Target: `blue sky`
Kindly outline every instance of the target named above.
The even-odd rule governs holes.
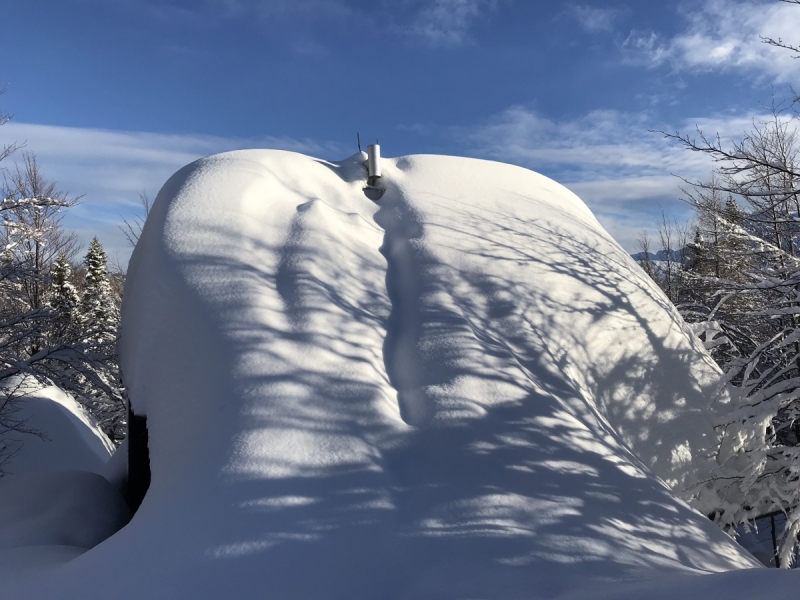
[[[638,230],[653,225],[661,209],[686,217],[675,172],[690,178],[707,176],[710,167],[703,157],[681,150],[647,129],[692,130],[696,124],[725,138],[741,134],[772,99],[789,97],[789,84],[800,82],[800,59],[760,43],[759,34],[800,41],[800,7],[774,1],[696,0],[681,2],[548,2],[533,0],[5,0],[2,24],[5,55],[0,67],[0,85],[7,85],[0,107],[15,118],[0,129],[0,142],[23,141],[39,158],[45,173],[71,192],[84,195],[82,204],[70,211],[65,223],[86,238],[96,234],[124,264],[129,252],[115,224],[135,212],[138,190],[154,196],[165,179],[182,165],[204,155],[244,147],[281,147],[335,160],[354,153],[356,130],[366,139],[380,138],[384,155],[440,153],[497,159],[538,170],[575,190],[622,245],[633,251]]]

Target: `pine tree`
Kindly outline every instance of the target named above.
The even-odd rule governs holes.
[[[50,275],[51,279],[48,303],[53,312],[51,330],[49,335],[51,343],[66,342],[71,341],[79,334],[80,316],[78,312],[80,297],[74,285],[70,282],[71,268],[66,254],[61,253],[58,257],[51,268]]]
[[[82,296],[78,308],[80,331],[80,344],[75,345],[83,348],[83,356],[92,361],[93,370],[82,370],[82,375],[64,384],[75,384],[72,390],[80,397],[80,401],[98,418],[99,423],[109,437],[117,443],[124,437],[125,411],[116,352],[116,340],[119,321],[119,311],[109,277],[106,254],[98,239],[93,238],[84,260],[86,271],[83,282]]]
[[[84,261],[87,271],[85,276],[83,294],[80,308],[83,330],[88,333],[87,337],[97,343],[107,342],[114,339],[119,319],[118,311],[114,301],[107,268],[107,255],[96,237],[91,242]]]
[[[702,276],[709,274],[709,262],[708,250],[699,227],[695,227],[695,231],[693,240],[688,249],[688,260],[687,269],[691,272]]]

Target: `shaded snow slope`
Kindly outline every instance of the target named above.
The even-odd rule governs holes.
[[[463,598],[509,599],[590,596],[621,580],[637,581],[756,567],[758,563],[709,521],[683,504],[663,482],[681,494],[692,483],[711,429],[706,407],[719,373],[657,289],[571,192],[543,176],[517,167],[470,159],[424,156],[384,159],[382,185],[388,189],[377,205],[364,196],[363,156],[334,164],[282,151],[239,151],[199,160],[176,173],[161,190],[130,263],[123,310],[122,364],[136,414],[147,414],[153,484],[129,526],[63,567],[13,588],[16,598],[42,598],[56,590],[70,597],[101,598],[112,588],[119,598],[226,598],[253,595],[282,599]]]
[[[4,475],[0,480],[0,576],[4,582],[28,574],[36,578],[41,572],[73,559],[118,531],[131,517],[121,493],[99,474],[106,470],[113,446],[92,417],[70,396],[55,386],[39,389],[35,382],[28,385],[34,390],[19,397],[20,408],[15,417],[25,420],[26,427],[41,433],[42,437],[12,431],[3,436],[3,442],[13,455],[3,467]],[[25,393],[26,382],[13,381],[17,393]]]
[[[101,475],[87,471],[71,470],[41,471],[3,477],[0,481],[0,573],[4,581],[9,581],[22,572],[32,571],[35,577],[38,570],[67,562],[116,533],[130,518],[130,512],[121,494]]]
[[[26,427],[42,433],[43,437],[27,434],[11,432],[3,436],[3,441],[12,453],[16,453],[4,468],[5,473],[18,474],[39,471],[66,470],[81,470],[101,473],[114,449],[113,445],[97,425],[96,421],[70,396],[55,386],[50,386],[20,397],[18,418],[26,420]]]

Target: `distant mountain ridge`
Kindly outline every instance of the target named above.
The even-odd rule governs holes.
[[[665,262],[669,260],[679,262],[687,255],[688,248],[683,249],[678,249],[670,251],[662,250],[655,253],[649,252],[650,253],[642,252],[631,254],[631,257],[638,262],[641,261],[646,260],[649,255],[649,261],[660,262]]]

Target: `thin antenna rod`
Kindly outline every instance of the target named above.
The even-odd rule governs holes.
[[[360,140],[360,135],[357,131],[358,152],[362,152]]]

